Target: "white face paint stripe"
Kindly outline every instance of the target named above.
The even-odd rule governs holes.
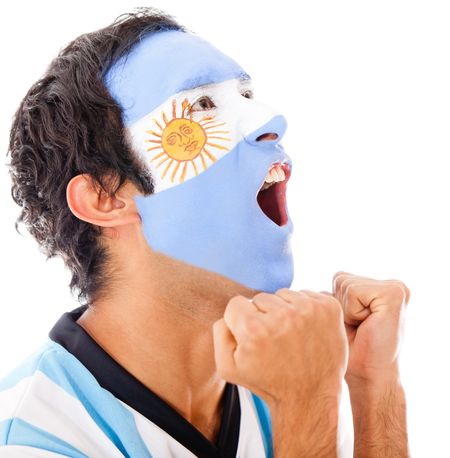
[[[232,79],[221,83],[204,86],[175,94],[153,111],[137,121],[127,129],[127,136],[133,149],[150,171],[154,179],[155,193],[182,183],[197,176],[222,158],[247,136],[268,122],[278,113],[259,102],[244,97],[240,94],[249,88],[249,82],[243,82],[238,79]],[[217,108],[189,114],[189,106],[204,95],[210,97]]]

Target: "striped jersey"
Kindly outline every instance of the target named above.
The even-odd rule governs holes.
[[[224,394],[222,419],[217,439],[214,444],[168,404],[122,367],[94,341],[76,321],[87,307],[83,306],[62,315],[50,332],[48,341],[16,369],[0,382],[0,457],[21,458],[81,457],[104,458],[128,457],[135,458],[191,458],[196,457],[235,458],[257,458],[272,456],[270,421],[267,407],[262,400],[245,388],[227,383]]]

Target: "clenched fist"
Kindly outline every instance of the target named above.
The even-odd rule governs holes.
[[[376,280],[339,271],[333,277],[333,294],[342,304],[349,345],[349,358],[348,369],[345,377],[348,384],[352,408],[354,428],[354,457],[359,458],[386,457],[404,458],[409,457],[406,421],[406,403],[405,396],[400,380],[398,361],[405,310],[411,291],[399,280]]]
[[[398,372],[398,360],[404,317],[404,312],[410,296],[410,290],[399,280],[377,280],[340,271],[333,276],[333,296],[342,303],[345,325],[349,343],[349,361],[346,379],[375,380]]]
[[[274,294],[260,293],[251,300],[241,296],[235,297],[229,301],[223,318],[214,324],[214,341],[216,362],[218,371],[227,381],[244,386],[260,396],[270,404],[281,402],[285,403],[336,395],[340,390],[341,382],[345,373],[347,361],[347,345],[341,305],[334,297],[306,290],[296,292],[286,289],[281,289]]]

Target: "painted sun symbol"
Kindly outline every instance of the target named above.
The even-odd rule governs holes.
[[[151,162],[159,161],[155,164],[156,169],[162,167],[161,180],[169,174],[172,183],[176,181],[180,183],[184,182],[190,164],[196,176],[199,174],[198,167],[202,166],[204,171],[208,167],[207,162],[213,163],[218,160],[211,150],[216,149],[224,151],[230,151],[227,147],[216,141],[231,141],[231,139],[221,135],[230,133],[228,131],[219,129],[226,123],[216,121],[214,116],[205,116],[197,122],[192,119],[192,114],[188,100],[184,99],[181,105],[181,115],[177,118],[177,105],[176,100],[172,100],[172,117],[170,121],[162,111],[162,118],[164,125],[155,118],[152,119],[159,130],[146,130],[146,132],[156,138],[147,139],[146,142],[158,144],[146,150],[154,153]]]

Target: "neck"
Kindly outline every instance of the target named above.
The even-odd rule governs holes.
[[[121,271],[120,288],[112,288],[107,296],[98,299],[77,321],[117,362],[170,405],[195,426],[211,441],[220,427],[221,401],[225,383],[216,373],[211,325],[222,316],[228,300],[238,294],[250,297],[256,293],[230,280],[154,253],[151,267],[144,269],[140,266],[129,266],[129,273]]]

